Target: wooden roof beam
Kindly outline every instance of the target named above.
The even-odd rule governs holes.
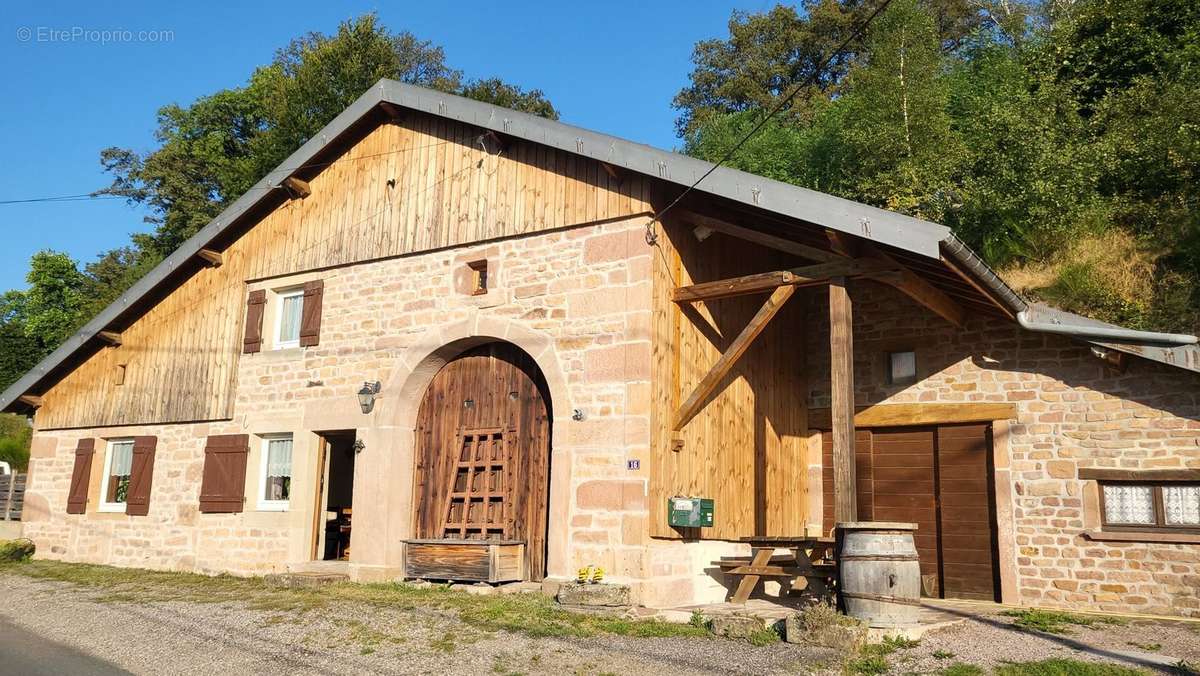
[[[878,281],[889,284],[920,304],[960,329],[965,325],[967,314],[963,307],[947,294],[916,274],[887,254],[867,244],[862,249],[864,253],[875,259],[898,267],[898,274],[878,277]]]
[[[713,300],[771,291],[781,286],[798,287],[826,284],[832,279],[838,277],[855,277],[884,275],[898,271],[897,265],[870,259],[856,259],[838,261],[780,271],[767,272],[676,288],[672,293],[672,302],[687,303]]]
[[[43,404],[44,400],[41,396],[31,395],[22,395],[18,397],[18,401],[33,408],[40,408]]]
[[[114,347],[119,347],[122,343],[121,334],[117,332],[107,331],[100,331],[95,335],[109,346]]]
[[[293,199],[303,199],[307,197],[311,194],[311,188],[308,181],[292,176],[285,179],[281,184],[288,192]]]
[[[212,267],[220,267],[223,263],[223,255],[219,252],[209,249],[201,249],[196,252],[198,257],[206,261],[207,264]]]
[[[610,178],[619,185],[623,183],[625,179],[625,172],[621,169],[607,162],[600,162],[600,165]]]
[[[680,209],[679,213],[682,220],[696,226],[702,226],[724,234],[813,261],[824,262],[839,260],[845,257],[832,252],[728,222],[724,220],[687,210]]]
[[[405,118],[405,110],[387,101],[384,101],[379,104],[380,109],[382,109],[391,123],[399,123]]]
[[[711,395],[737,362],[795,291],[795,286],[778,286],[752,319],[695,387],[674,415],[672,429],[678,432],[701,410]]]

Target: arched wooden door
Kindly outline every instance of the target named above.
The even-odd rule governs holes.
[[[416,433],[416,538],[521,540],[526,543],[527,569],[531,580],[541,580],[545,572],[549,469],[550,423],[549,399],[543,377],[533,360],[517,347],[506,343],[491,343],[469,350],[448,363],[436,374],[425,393],[418,414]]]

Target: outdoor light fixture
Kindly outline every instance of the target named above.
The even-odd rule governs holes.
[[[369,382],[365,382],[362,388],[358,391],[357,395],[361,410],[365,414],[370,414],[374,406],[376,395],[381,391],[381,385],[379,381],[373,383]]]

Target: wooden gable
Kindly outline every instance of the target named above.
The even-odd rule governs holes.
[[[412,112],[398,120],[374,126],[336,158],[303,168],[309,194],[288,199],[255,222],[245,224],[241,235],[219,253],[220,266],[202,267],[121,331],[119,344],[95,351],[45,392],[35,421],[41,429],[213,420],[232,418],[237,363],[242,351],[247,282],[617,218],[650,211],[650,178],[607,171],[600,162],[514,138],[499,144],[481,128],[436,116]]]

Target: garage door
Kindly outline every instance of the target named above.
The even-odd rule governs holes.
[[[915,539],[920,561],[924,594],[928,596],[996,600],[998,585],[995,550],[994,501],[992,497],[990,425],[954,425],[950,426],[869,429],[856,431],[856,473],[859,520],[915,522],[918,526]],[[825,532],[833,528],[832,436],[825,433],[823,448]]]

